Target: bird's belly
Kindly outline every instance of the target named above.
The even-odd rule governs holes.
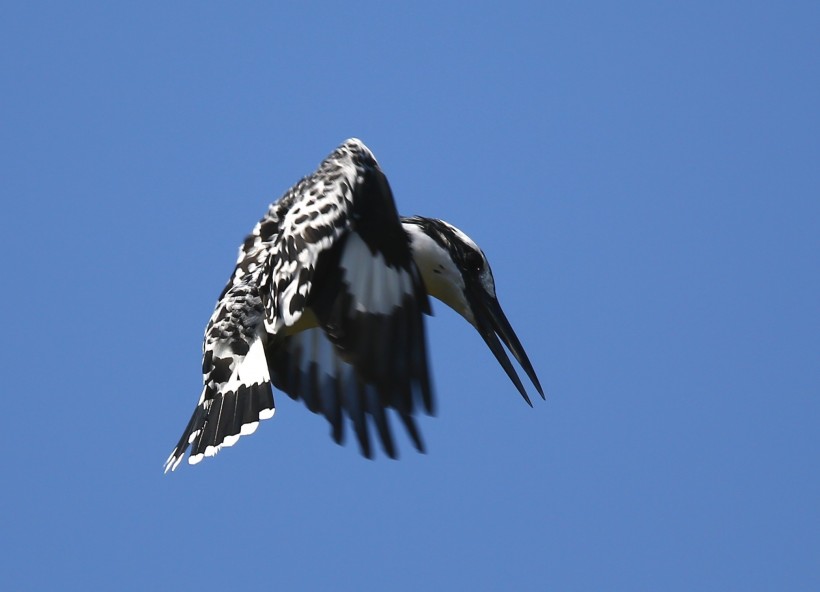
[[[283,327],[281,331],[285,336],[291,336],[307,330],[319,327],[319,323],[315,314],[311,308],[307,307],[304,310],[296,322],[296,323],[290,326]]]

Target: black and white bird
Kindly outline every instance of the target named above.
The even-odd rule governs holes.
[[[425,451],[414,417],[420,409],[431,415],[434,410],[433,391],[429,377],[423,314],[431,314],[428,295],[443,301],[475,327],[527,403],[531,401],[501,343],[512,353],[543,399],[544,394],[529,359],[499,305],[491,269],[481,249],[464,233],[444,221],[420,217],[399,218],[388,181],[369,149],[358,139],[349,139],[328,156],[314,173],[304,178],[273,203],[242,244],[236,266],[219,299],[205,331],[203,350],[203,389],[191,419],[165,465],[165,471],[176,469],[190,446],[189,464],[195,464],[257,430],[260,421],[274,416],[274,387],[328,419],[334,441],[343,442],[345,423],[350,422],[364,456],[372,458],[369,424],[374,425],[385,453],[395,459],[396,449],[388,421],[388,409],[398,416],[418,451]]]

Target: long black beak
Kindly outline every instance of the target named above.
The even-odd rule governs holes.
[[[497,299],[488,294],[485,290],[480,288],[472,292],[478,296],[471,302],[476,323],[476,327],[490,349],[526,402],[532,407],[530,399],[506,352],[499,341],[499,337],[518,362],[543,399],[546,399],[543,390],[525,351],[500,306]]]

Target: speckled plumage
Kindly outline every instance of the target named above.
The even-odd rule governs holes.
[[[180,440],[165,465],[165,471],[176,469],[190,445],[192,465],[255,430],[261,420],[274,416],[273,386],[305,404],[310,411],[324,416],[330,424],[333,440],[343,442],[345,423],[350,422],[364,456],[372,457],[369,426],[374,426],[383,449],[391,457],[397,456],[389,421],[390,409],[400,418],[417,450],[425,449],[414,417],[419,409],[433,413],[434,399],[429,377],[423,315],[431,313],[427,293],[444,301],[477,328],[528,404],[529,399],[495,334],[501,337],[543,397],[543,392],[527,357],[496,301],[494,282],[485,257],[475,243],[455,227],[440,221],[417,217],[400,219],[386,178],[369,149],[358,139],[349,139],[328,156],[312,174],[304,178],[273,203],[242,244],[234,270],[219,299],[206,329],[203,347],[203,393]]]
[[[310,410],[324,415],[332,425],[333,438],[340,443],[344,435],[344,417],[349,417],[364,455],[372,456],[368,432],[368,417],[374,423],[387,454],[396,455],[385,410],[395,408],[419,450],[423,447],[412,416],[419,400],[427,411],[432,411],[432,391],[429,384],[422,314],[430,311],[427,296],[396,211],[389,185],[372,154],[359,140],[350,139],[334,151],[313,174],[299,181],[268,209],[241,246],[237,263],[206,329],[203,351],[204,392],[187,429],[166,464],[166,470],[176,468],[190,442],[192,463],[234,443],[244,425],[252,425],[274,411],[269,382],[292,397],[303,400]],[[266,361],[275,371],[264,385],[246,384],[240,373],[247,353],[256,341],[263,343]],[[218,412],[225,403],[247,411],[246,415],[226,420]],[[238,380],[251,403],[235,392]],[[362,337],[376,333],[382,340]],[[306,310],[310,320],[301,319]]]

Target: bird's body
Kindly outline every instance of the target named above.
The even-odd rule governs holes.
[[[353,138],[337,148],[312,175],[305,177],[269,208],[242,245],[234,272],[224,289],[206,329],[203,350],[203,391],[190,422],[165,466],[168,472],[180,463],[189,445],[193,448],[188,461],[193,464],[256,430],[259,421],[274,416],[273,386],[305,404],[311,412],[323,414],[331,425],[333,439],[342,442],[346,417],[351,423],[364,456],[372,455],[367,423],[374,424],[386,454],[396,456],[387,414],[389,408],[398,415],[417,449],[424,449],[414,417],[418,409],[433,413],[433,394],[428,372],[423,314],[430,314],[429,294],[447,303],[478,329],[526,400],[530,402],[495,334],[500,335],[543,397],[543,392],[520,344],[497,304],[492,274],[482,252],[465,234],[445,222],[421,217],[399,218],[387,180],[369,149]]]

